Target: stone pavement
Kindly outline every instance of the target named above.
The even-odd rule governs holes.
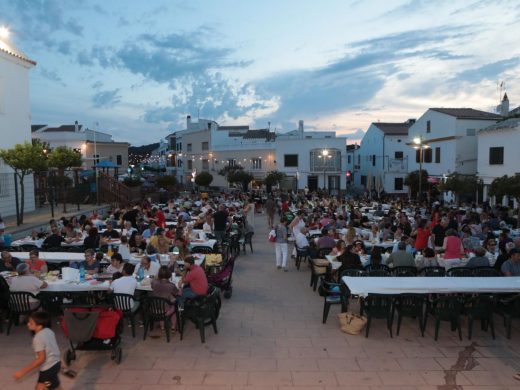
[[[502,321],[496,318],[497,340],[475,326],[473,342],[467,341],[467,331],[463,324],[464,339],[461,343],[446,323],[442,324],[438,343],[433,340],[433,323],[429,322],[425,338],[421,337],[416,323],[404,318],[400,336],[389,337],[383,320],[374,320],[369,338],[347,335],[340,332],[335,315],[339,312],[339,306],[333,306],[327,324],[321,324],[323,301],[309,286],[310,272],[304,264],[298,273],[292,261],[289,273],[277,270],[274,264],[274,246],[268,242],[265,217],[257,215],[253,246],[255,254],[240,255],[235,271],[233,297],[224,301],[218,324],[219,332],[216,336],[210,327],[206,328],[206,343],[201,345],[198,332],[192,324],[188,324],[183,342],[176,336],[169,345],[164,338],[142,340],[142,327],[134,340],[126,329],[123,344],[124,359],[120,366],[112,362],[106,352],[80,352],[72,368],[79,372],[75,380],[62,377],[63,389],[151,390],[160,389],[217,389],[221,390],[258,389],[303,389],[307,390],[360,389],[444,389],[512,389],[520,386],[511,376],[520,369],[520,330],[517,323],[510,341],[505,338]],[[10,378],[13,372],[32,358],[31,339],[25,328],[15,328],[10,337],[0,334],[0,390],[34,389],[35,375],[15,384]],[[63,352],[67,343],[56,326]]]

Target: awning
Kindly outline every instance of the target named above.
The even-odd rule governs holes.
[[[82,177],[86,177],[94,175],[94,171],[92,170],[82,170],[81,172],[80,170],[79,176]]]
[[[107,160],[105,160],[100,162],[94,167],[101,168],[119,168],[119,166],[115,163],[111,161]]]
[[[441,178],[437,177],[429,176],[427,180],[428,180],[428,183],[433,184],[439,184],[441,182]]]

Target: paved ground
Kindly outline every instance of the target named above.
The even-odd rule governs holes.
[[[274,265],[274,248],[267,240],[265,218],[257,216],[253,255],[240,256],[236,269],[233,298],[224,301],[217,336],[208,327],[206,344],[201,344],[197,330],[189,323],[183,342],[177,337],[168,345],[164,338],[142,340],[142,329],[138,329],[138,338],[132,339],[128,331],[124,337],[124,359],[120,367],[111,361],[108,354],[102,352],[80,353],[73,367],[79,373],[75,380],[63,378],[63,389],[140,389],[144,390],[167,389],[279,389],[357,389],[444,389],[512,389],[520,386],[511,376],[520,368],[520,329],[514,328],[511,342],[505,338],[502,323],[497,320],[497,340],[493,340],[477,326],[473,341],[460,341],[449,330],[449,325],[443,324],[438,342],[434,342],[431,322],[423,339],[415,324],[405,318],[400,337],[390,338],[382,321],[375,321],[368,339],[363,336],[348,336],[340,332],[335,316],[340,307],[333,307],[326,325],[321,324],[322,299],[308,287],[311,272],[304,266],[298,273],[292,262],[289,273],[278,271]],[[0,389],[33,389],[34,376],[14,385],[10,378],[12,373],[32,357],[29,334],[23,328],[16,328],[10,336],[0,335]],[[67,343],[60,334],[63,351]]]

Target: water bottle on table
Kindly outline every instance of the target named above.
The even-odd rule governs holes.
[[[85,269],[83,264],[81,264],[80,267],[79,271],[80,277],[80,283],[86,282],[85,281]]]

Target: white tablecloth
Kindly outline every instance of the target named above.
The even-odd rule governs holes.
[[[39,252],[39,258],[49,263],[72,262],[85,260],[84,253],[60,252]],[[11,252],[11,255],[20,259],[21,260],[29,260],[29,252]]]
[[[381,247],[385,249],[391,248],[394,246],[394,242],[392,241],[388,241],[372,243],[371,241],[365,240],[363,242],[365,247],[367,248],[375,246]]]
[[[108,290],[110,285],[109,281],[106,281],[99,283],[95,281],[88,281],[81,283],[72,282],[68,282],[61,280],[55,281],[47,281],[48,286],[44,289],[41,289],[42,292],[76,292],[99,291],[104,291]]]
[[[348,287],[353,295],[357,295],[366,296],[370,293],[375,294],[432,293],[499,293],[520,292],[520,277],[348,277],[346,276],[341,279]]]
[[[199,241],[194,241],[190,242],[192,248],[197,247],[207,247],[214,248],[214,246],[217,242],[217,240],[213,239],[209,239],[211,240]]]

